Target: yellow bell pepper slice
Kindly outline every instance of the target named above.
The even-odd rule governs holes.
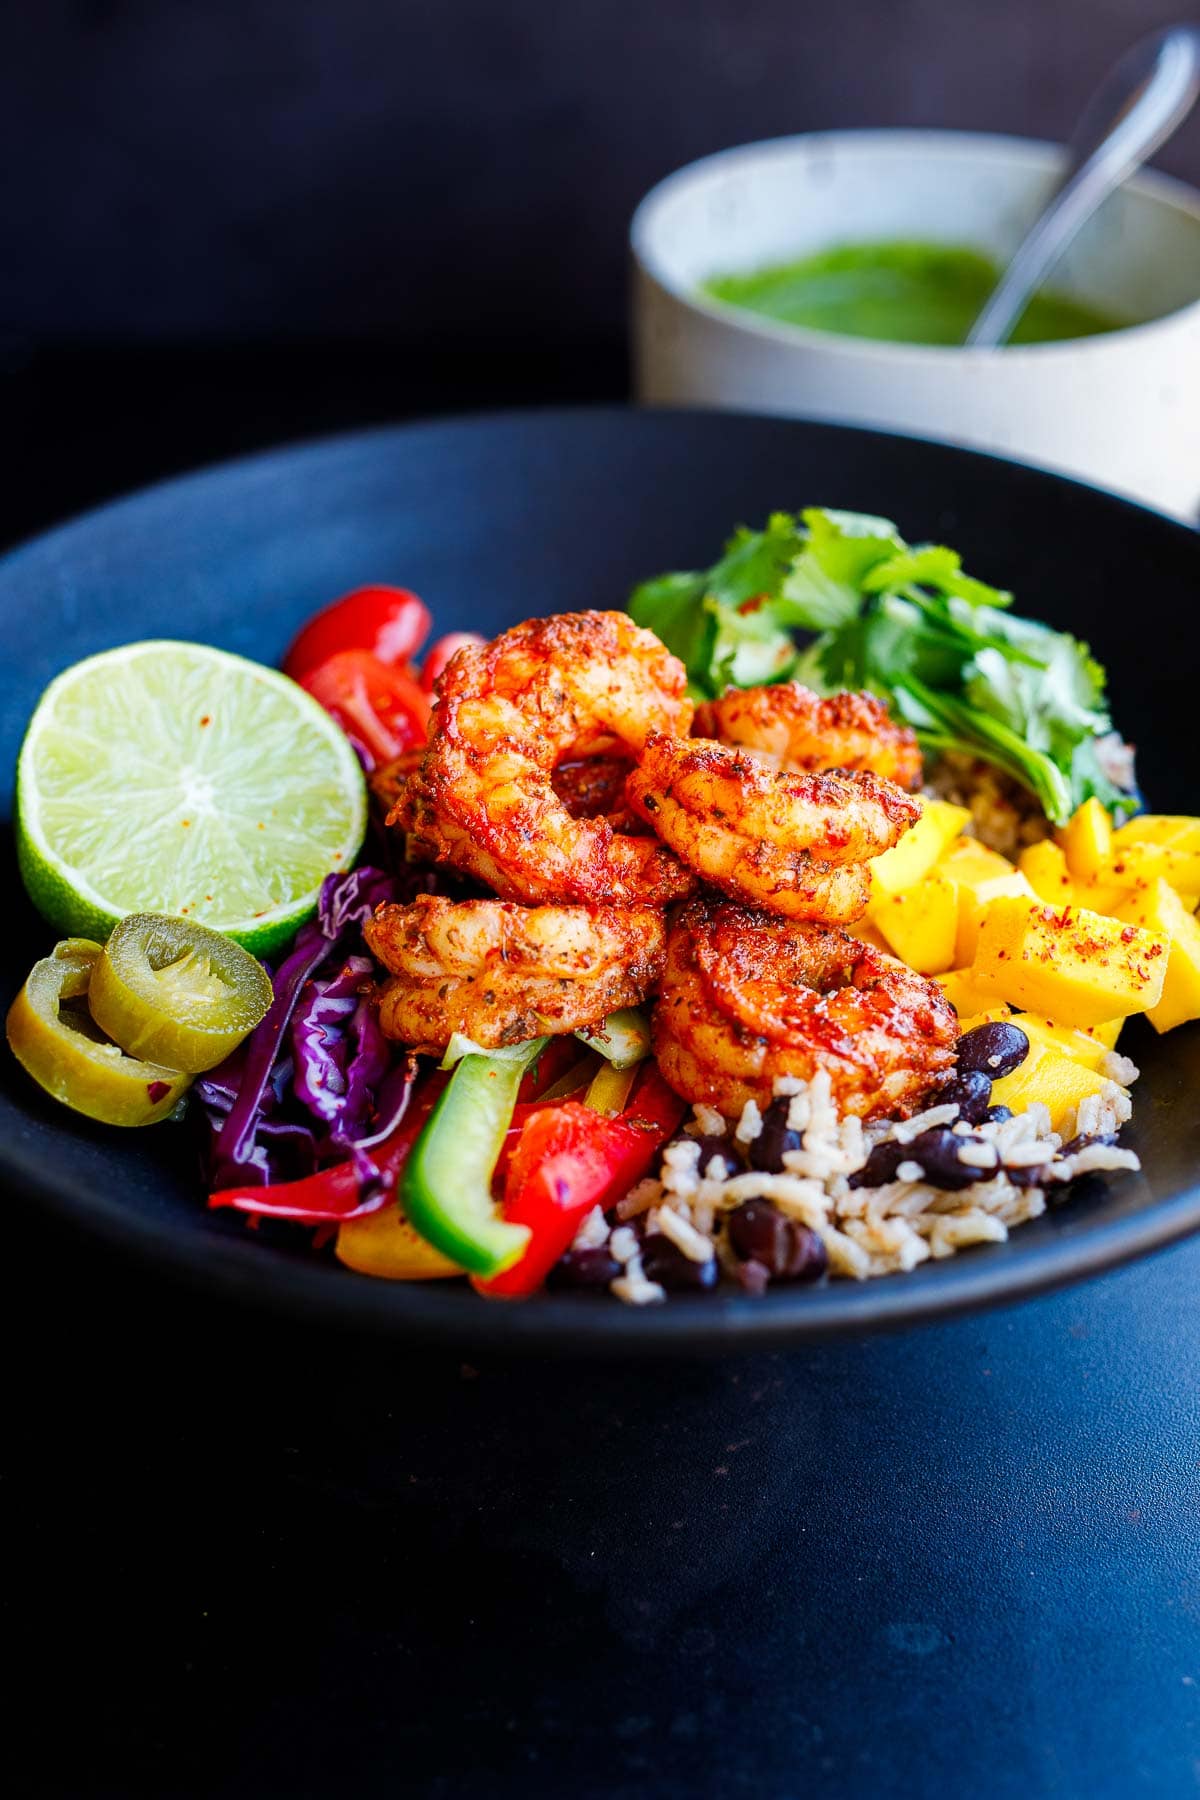
[[[377,1212],[340,1222],[334,1248],[336,1256],[345,1266],[364,1274],[392,1280],[423,1280],[462,1276],[462,1270],[419,1235],[397,1205],[389,1203]]]

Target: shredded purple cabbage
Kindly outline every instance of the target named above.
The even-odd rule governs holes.
[[[377,1142],[385,1113],[401,1118],[412,1076],[388,1089],[392,1053],[366,996],[373,964],[363,953],[361,929],[381,902],[396,897],[397,882],[378,868],[366,866],[345,874],[328,876],[321,889],[316,917],[300,929],[292,950],[273,975],[274,1002],[260,1025],[233,1055],[195,1085],[214,1131],[209,1188],[271,1184],[306,1174],[365,1140]]]

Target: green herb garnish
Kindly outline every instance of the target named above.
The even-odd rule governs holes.
[[[1033,792],[1051,821],[1060,825],[1092,794],[1121,817],[1135,810],[1137,800],[1108,780],[1095,747],[1112,729],[1105,701],[1105,672],[1077,638],[1011,612],[1012,595],[964,574],[958,553],[941,545],[908,546],[890,520],[812,507],[798,516],[775,512],[762,532],[738,529],[713,569],[671,573],[639,585],[628,608],[637,622],[655,631],[684,662],[696,697],[716,697],[730,685],[744,687],[798,679],[822,692],[865,687],[914,728],[927,752],[959,751],[1004,769]],[[812,634],[802,645],[794,633]]]

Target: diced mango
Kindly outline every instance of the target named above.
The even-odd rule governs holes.
[[[1024,847],[1018,859],[1018,866],[1038,898],[1060,910],[1065,906],[1078,904],[1074,881],[1068,869],[1064,850],[1058,843],[1048,838]]]
[[[1091,881],[1097,878],[1102,867],[1111,858],[1113,838],[1111,816],[1094,795],[1078,808],[1066,826],[1058,834],[1070,874],[1078,881]]]
[[[986,987],[980,984],[971,969],[956,969],[934,978],[962,1021],[995,1005],[998,997]]]
[[[1168,937],[1170,946],[1160,1002],[1148,1009],[1149,1020],[1159,1032],[1165,1032],[1184,1022],[1200,1017],[1200,922],[1188,911],[1179,897],[1166,881],[1160,879],[1152,888],[1130,897],[1119,915],[1131,924]]]
[[[960,1016],[959,1025],[960,1036],[982,1024],[998,1021],[1017,1021],[1013,1008],[1003,1001],[993,1000],[991,1005],[973,1014]]]
[[[1107,1050],[1115,1049],[1126,1020],[1124,1016],[1085,1028],[1089,1035],[1096,1037],[1098,1041],[1102,1042]]]
[[[1178,890],[1190,893],[1200,890],[1200,851],[1177,846],[1133,841],[1117,847],[1097,878],[1100,885],[1107,884],[1129,890],[1149,886],[1161,878]]]
[[[872,915],[874,922],[897,956],[918,973],[930,975],[948,971],[954,963],[958,913],[959,891],[954,883],[941,876],[932,875],[906,892],[882,896]]]
[[[1032,1013],[1024,1012],[1015,1017],[1013,1022],[1029,1037],[1032,1046],[1053,1050],[1056,1054],[1065,1055],[1091,1071],[1098,1071],[1110,1052],[1110,1047],[1093,1032],[1054,1024],[1051,1020]]]
[[[972,886],[965,884],[959,885],[959,906],[955,953],[955,966],[964,967],[973,964],[982,919],[993,901],[1005,897],[1020,897],[1032,900],[1036,898],[1028,880],[1019,870],[1011,868],[1007,874],[996,876]]]
[[[1145,843],[1200,853],[1200,817],[1184,815],[1159,815],[1144,813],[1133,818],[1114,832],[1114,843],[1118,848],[1133,843]]]
[[[1003,856],[972,837],[957,837],[948,846],[937,861],[934,872],[952,879],[976,884],[980,881],[1012,873],[1014,865]]]
[[[1059,1024],[1083,1028],[1154,1007],[1161,998],[1170,941],[1166,936],[1084,910],[1057,910],[1017,897],[994,899],[982,919],[973,971],[976,977],[1018,1008],[1041,1014]]]
[[[1032,1103],[1039,1102],[1048,1107],[1052,1131],[1060,1132],[1070,1124],[1070,1116],[1083,1099],[1102,1092],[1107,1083],[1101,1075],[1084,1067],[1072,1058],[1031,1040],[1030,1054],[1018,1068],[992,1085],[992,1104],[1008,1106],[1014,1113],[1025,1111]]]
[[[868,918],[864,917],[841,927],[847,934],[880,950],[891,954],[891,947],[881,933]]]
[[[957,837],[970,817],[969,810],[936,800],[928,800],[923,803],[922,815],[893,848],[870,861],[873,884],[872,909],[884,893],[903,893],[925,878],[950,842]]]

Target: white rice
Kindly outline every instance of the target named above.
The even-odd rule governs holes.
[[[717,1259],[730,1274],[740,1267],[724,1233],[724,1217],[750,1199],[765,1200],[821,1237],[831,1276],[863,1280],[909,1271],[928,1259],[940,1260],[974,1244],[1005,1241],[1010,1229],[1045,1212],[1046,1190],[1094,1172],[1136,1171],[1141,1165],[1132,1151],[1094,1140],[1063,1156],[1064,1143],[1113,1135],[1132,1115],[1129,1094],[1114,1079],[1080,1104],[1059,1135],[1051,1131],[1048,1108],[1036,1103],[1011,1119],[971,1126],[959,1119],[956,1104],[940,1103],[911,1119],[866,1126],[856,1117],[838,1116],[828,1075],[819,1072],[810,1083],[791,1079],[775,1083],[775,1095],[789,1098],[788,1125],[803,1134],[803,1147],[784,1153],[782,1172],[730,1171],[713,1153],[702,1170],[696,1135],[715,1136],[713,1108],[697,1107],[682,1136],[664,1149],[660,1178],[644,1180],[617,1204],[607,1249],[623,1270],[610,1289],[631,1305],[666,1299],[663,1286],[645,1277],[638,1234],[627,1222],[640,1217],[647,1234],[660,1233],[696,1264]],[[981,1177],[961,1189],[947,1190],[925,1180],[925,1170],[914,1156],[900,1161],[893,1181],[876,1187],[851,1187],[849,1177],[863,1167],[873,1147],[888,1140],[907,1145],[923,1131],[949,1125],[964,1138],[959,1159]],[[737,1145],[751,1144],[764,1129],[760,1109],[750,1100],[732,1132]],[[580,1247],[594,1247],[605,1221],[590,1214],[576,1240]],[[1133,1081],[1138,1070],[1122,1056],[1103,1072]],[[1022,1172],[1039,1170],[1037,1185],[1023,1185]]]

